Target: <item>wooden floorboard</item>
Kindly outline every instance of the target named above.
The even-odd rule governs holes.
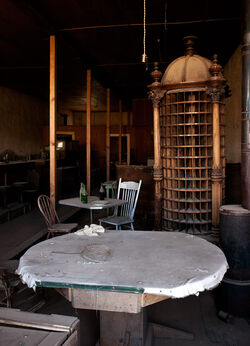
[[[40,213],[37,208],[29,212],[24,215],[19,216],[9,221],[0,224],[0,260],[7,260],[11,259],[15,257],[20,253],[28,248],[40,239],[46,235],[47,229],[43,218]],[[77,212],[77,209],[64,206],[58,206],[58,214],[62,223]]]

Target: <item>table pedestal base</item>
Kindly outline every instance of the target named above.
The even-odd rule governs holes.
[[[152,332],[151,336],[147,324],[146,312],[144,308],[140,313],[135,314],[118,312],[112,312],[100,311],[100,346],[117,346],[121,345],[123,346],[127,345],[132,346],[148,346],[152,344]]]
[[[77,309],[77,316],[80,321],[80,345],[87,346],[92,346],[96,344],[98,340],[99,331],[99,327],[98,312],[93,310],[89,310]]]
[[[100,311],[100,346],[152,346],[155,338],[169,338],[188,340],[193,340],[194,336],[192,333],[164,326],[154,323],[148,323],[147,320],[146,309],[142,309],[140,313],[135,314],[118,312],[112,312]]]

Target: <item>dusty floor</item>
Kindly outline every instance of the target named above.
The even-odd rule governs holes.
[[[250,325],[246,319],[238,317],[234,315],[227,315],[220,311],[220,306],[215,304],[215,297],[218,297],[218,288],[210,292],[205,292],[197,296],[192,296],[182,299],[171,299],[155,304],[148,308],[148,317],[149,321],[162,324],[189,332],[193,334],[193,338],[186,339],[177,334],[165,340],[159,339],[155,340],[155,346],[176,346],[183,345],[192,346],[197,345],[208,346],[212,345],[235,346],[246,346],[250,345]],[[0,224],[0,261],[4,261],[13,259],[18,260],[23,251],[34,243],[45,238],[46,233],[45,224],[37,209],[22,216],[17,217],[11,221]],[[46,303],[36,311],[49,314],[52,313],[70,315],[76,315],[77,317],[78,312],[72,308],[70,303],[53,289],[48,289],[40,293],[42,298]],[[83,343],[84,346],[90,346],[95,345],[95,341],[98,337],[98,312],[94,311],[86,311],[85,318],[85,326],[90,334]],[[72,208],[67,209],[60,207],[59,214],[77,222],[82,226],[88,223],[89,215],[88,211],[75,212]],[[152,229],[152,220],[142,219],[135,221],[135,229]],[[97,222],[98,218],[103,216],[103,212],[94,212],[94,222]],[[24,310],[27,309],[27,301],[17,307]],[[220,316],[222,318],[218,318],[218,311]]]

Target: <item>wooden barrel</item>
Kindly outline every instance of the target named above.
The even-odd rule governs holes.
[[[250,211],[244,208],[240,205],[225,205],[220,207],[220,245],[227,259],[229,266],[229,268],[219,288],[219,296],[218,303],[221,310],[243,317],[250,317]]]

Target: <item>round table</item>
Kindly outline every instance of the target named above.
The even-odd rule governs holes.
[[[42,286],[47,287],[52,287],[63,290],[65,297],[71,301],[73,307],[80,309],[92,309],[101,311],[100,318],[101,345],[120,345],[120,340],[124,340],[124,328],[130,328],[130,345],[143,345],[149,334],[141,326],[144,321],[143,307],[168,298],[181,298],[216,287],[222,279],[228,267],[226,259],[222,251],[216,246],[203,239],[187,234],[171,232],[136,231],[106,231],[105,233],[96,237],[81,236],[74,234],[69,234],[44,241],[32,247],[21,257],[18,272],[22,279],[30,287]],[[107,327],[112,320],[112,333]],[[133,317],[133,323],[127,324]]]

